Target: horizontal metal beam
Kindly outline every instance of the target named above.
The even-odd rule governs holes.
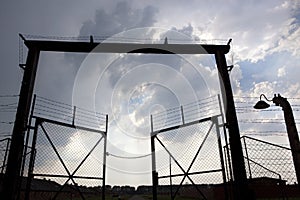
[[[99,130],[94,129],[81,126],[77,126],[75,125],[62,122],[49,119],[39,117],[35,116],[33,116],[31,117],[41,121],[41,123],[45,122],[58,125],[67,127],[71,128],[78,129],[91,132],[99,133],[103,135],[106,135],[106,132]]]
[[[53,174],[40,174],[36,173],[38,174],[33,174],[31,175],[38,177],[36,176],[41,177],[39,176],[46,177],[50,177],[65,178],[70,178],[70,177],[78,179],[91,179],[100,180],[104,179],[101,177],[97,177],[83,176],[71,176],[67,175]]]
[[[193,172],[182,174],[174,174],[170,175],[160,176],[157,178],[162,179],[172,177],[176,177],[185,176],[202,174],[209,173],[221,172],[223,170],[221,169],[217,169],[213,170],[209,170],[205,171]]]
[[[24,42],[29,49],[33,48],[37,48],[41,51],[66,52],[70,52],[87,53],[91,52],[100,53],[132,53],[155,54],[215,54],[218,52],[222,54],[227,54],[230,49],[230,45],[222,45],[200,44],[148,44],[126,43],[113,43],[81,42],[59,41],[48,41],[32,40],[28,40]]]

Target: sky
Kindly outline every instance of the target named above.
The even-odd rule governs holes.
[[[17,64],[26,62],[26,50],[19,38],[18,34],[23,33],[27,39],[54,39],[71,40],[77,37],[87,41],[90,35],[99,40],[109,42],[164,43],[166,36],[169,43],[201,43],[224,44],[232,37],[231,50],[226,56],[228,65],[234,65],[230,75],[239,121],[241,135],[248,135],[283,145],[288,145],[285,134],[282,111],[274,105],[267,111],[256,111],[251,108],[263,93],[269,98],[278,93],[289,99],[293,107],[296,120],[300,119],[298,109],[300,105],[300,84],[298,74],[300,74],[300,23],[300,2],[277,0],[258,1],[218,0],[213,2],[190,0],[192,1],[114,1],[94,0],[83,2],[78,0],[54,1],[4,1],[0,3],[1,46],[0,51],[1,60],[0,87],[0,103],[2,107],[0,113],[0,137],[4,138],[10,135],[14,118],[16,104],[23,73]],[[220,94],[218,75],[213,56],[185,55],[161,55],[91,54],[51,53],[41,52],[34,93],[39,96],[109,115],[108,153],[126,157],[150,154],[149,136],[150,132],[150,114],[165,112],[170,108],[176,107]],[[151,184],[150,167],[150,157],[139,159],[122,159],[108,156],[108,165],[107,180],[108,184],[123,184],[134,185]],[[70,137],[64,147],[68,150],[78,139],[84,147],[86,137]],[[164,115],[165,122],[168,116]]]

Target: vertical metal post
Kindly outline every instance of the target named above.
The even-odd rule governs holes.
[[[21,176],[23,176],[24,169],[25,167],[26,157],[27,151],[29,140],[29,136],[31,128],[32,117],[34,112],[35,103],[36,99],[36,95],[34,95],[31,108],[31,113],[29,119],[28,126],[29,126],[27,130],[26,139],[24,152],[23,156],[23,160],[21,172]]]
[[[243,139],[245,150],[248,167],[249,173],[249,177],[251,180],[252,176],[250,164],[250,162],[249,158],[246,144],[245,137],[243,137]]]
[[[21,181],[23,180],[24,172],[26,161],[27,152],[29,140],[31,127],[32,118],[34,111],[35,103],[36,99],[36,95],[34,95],[33,98],[31,109],[31,111],[28,124],[29,127],[27,129],[25,145],[25,147],[23,155],[23,160],[21,168]],[[20,198],[20,192],[22,191],[19,191],[17,200],[18,199]],[[34,151],[34,149],[31,150]],[[28,173],[27,176],[28,178]],[[28,172],[29,174],[29,171]]]
[[[223,100],[223,103],[225,107],[226,123],[227,127],[229,131],[229,138],[231,150],[232,165],[234,178],[234,199],[238,200],[243,199],[247,199],[251,198],[249,195],[247,180],[245,167],[241,143],[240,139],[240,135],[237,118],[234,102],[232,90],[229,75],[227,69],[227,65],[225,55],[218,51],[215,55],[216,62],[220,77],[221,81],[220,81]]]
[[[29,200],[30,194],[31,183],[33,178],[34,178],[33,174],[35,158],[36,154],[36,144],[38,129],[38,127],[40,124],[41,123],[39,119],[37,118],[35,122],[33,137],[32,142],[32,148],[30,158],[28,174],[26,186],[25,196],[25,200]]]
[[[169,157],[169,165],[170,179],[170,194],[171,200],[173,200],[173,196],[172,183],[172,165],[171,161],[172,163],[172,158],[170,154]]]
[[[229,170],[230,180],[233,180],[232,170],[231,163],[229,148],[228,140],[227,135],[226,128],[224,124],[223,127],[222,125],[223,129],[223,130],[225,142],[226,148],[226,152],[228,156],[228,166]],[[221,102],[220,94],[217,95],[218,98],[219,106],[221,114],[222,121],[223,125],[225,122],[224,115]]]
[[[185,124],[184,114],[183,110],[183,106],[181,106],[181,112],[182,120],[182,124]]]
[[[12,136],[12,140],[9,153],[6,173],[4,178],[5,182],[2,189],[1,195],[1,199],[13,200],[17,199],[18,190],[20,189],[20,171],[22,162],[22,158],[24,146],[24,136],[27,129],[28,118],[29,114],[35,80],[37,68],[38,60],[40,52],[37,48],[29,48],[28,54],[21,87],[20,92],[20,96],[17,110],[16,115],[16,119],[14,125]]]
[[[300,188],[300,143],[297,129],[294,118],[292,109],[290,104],[285,97],[281,97],[279,94],[273,98],[273,102],[278,106],[281,106],[283,110],[284,114],[285,122],[290,145],[292,153],[293,160],[296,174],[298,185]]]
[[[155,149],[155,135],[153,133],[153,118],[151,114],[150,118],[151,132],[151,148],[152,164],[152,179],[153,187],[152,185],[153,189],[153,200],[157,200],[157,190],[158,182],[158,178],[156,170],[156,163],[155,152],[156,154]]]
[[[104,142],[104,147],[103,164],[103,171],[102,188],[102,200],[105,200],[106,192],[106,161],[107,145],[108,129],[108,115],[106,115],[106,129],[104,139],[105,139]]]
[[[223,148],[225,153],[224,156],[225,160],[225,164],[227,177],[228,179],[230,176],[228,170],[229,170],[227,165],[228,165],[229,160],[228,160],[227,156],[229,156],[227,153],[227,149],[226,151],[227,147],[228,146],[224,146]]]
[[[219,150],[221,166],[222,168],[222,174],[224,187],[225,199],[227,200],[228,198],[228,193],[226,185],[226,175],[224,161],[223,153],[222,148],[221,138],[220,134],[220,130],[219,126],[218,119],[217,117],[213,117],[213,120],[212,118],[214,125],[215,123],[216,128],[217,138]]]
[[[72,124],[74,127],[75,123],[76,111],[76,106],[73,107],[73,113]]]

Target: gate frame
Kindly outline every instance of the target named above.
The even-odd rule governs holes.
[[[65,182],[55,194],[54,199],[56,199],[57,195],[61,192],[67,183],[72,180],[74,184],[76,189],[79,193],[82,199],[85,199],[73,178],[92,179],[98,180],[102,180],[102,186],[101,190],[102,196],[102,200],[105,200],[105,192],[106,170],[106,155],[107,141],[108,119],[108,115],[106,115],[106,126],[105,131],[98,130],[81,126],[74,125],[74,123],[70,124],[41,117],[35,116],[31,116],[30,121],[35,118],[35,126],[28,128],[28,134],[26,140],[28,141],[29,137],[30,129],[33,129],[32,144],[32,150],[30,156],[27,178],[25,193],[25,200],[30,200],[30,193],[31,183],[34,177],[34,176],[63,177],[68,179]],[[63,160],[60,156],[47,132],[43,126],[44,122],[65,127],[83,130],[96,133],[100,133],[102,136],[96,143],[89,151],[87,155],[83,159],[71,174],[69,170],[65,165]],[[38,132],[38,127],[41,127],[43,132],[46,136],[48,141],[51,145],[52,148],[55,152],[68,175],[62,176],[63,175],[35,174],[34,171],[34,166],[37,149],[36,148],[36,143]],[[102,177],[75,176],[74,175],[102,140],[104,140],[103,152]],[[24,160],[22,168],[24,169],[24,165],[25,161]]]
[[[183,119],[183,124],[169,127],[154,131],[153,128],[153,118],[151,114],[150,118],[151,126],[151,140],[152,162],[152,176],[153,186],[152,184],[153,190],[153,200],[157,200],[157,194],[158,180],[161,178],[170,178],[171,200],[174,200],[179,190],[182,186],[184,180],[187,178],[191,181],[192,184],[204,199],[206,199],[205,195],[201,191],[189,176],[190,175],[201,174],[205,173],[218,172],[222,172],[222,175],[224,187],[224,191],[225,199],[229,198],[226,185],[226,175],[222,147],[220,131],[220,127],[223,127],[218,123],[218,118],[223,115],[217,115],[210,117],[203,118],[201,119],[186,123],[185,124]],[[185,171],[177,161],[169,150],[165,146],[161,140],[156,136],[161,133],[179,129],[197,124],[198,125],[207,121],[211,121],[212,123],[209,128],[204,139],[200,145],[194,157],[187,170]],[[205,142],[206,138],[208,137],[214,126],[215,126],[216,130],[218,147],[220,159],[221,169],[209,170],[197,172],[189,173],[189,171],[193,165],[200,152],[202,147]],[[155,138],[168,154],[170,159],[169,158],[170,166],[170,175],[167,175],[159,177],[156,170],[155,145]],[[173,196],[172,188],[172,184],[171,177],[178,176],[183,177],[181,182],[179,186]],[[172,158],[178,167],[182,170],[183,174],[179,174],[171,175],[171,162]],[[182,120],[184,117],[182,111],[181,113]]]
[[[7,168],[4,179],[6,183],[2,189],[1,194],[1,198],[6,199],[15,200],[20,189],[20,176],[22,160],[22,156],[24,148],[24,138],[27,127],[28,119],[33,93],[40,52],[42,51],[71,52],[76,52],[89,53],[95,49],[97,53],[120,53],[165,54],[214,54],[221,84],[223,103],[227,105],[225,111],[227,123],[226,124],[229,131],[229,138],[231,146],[232,164],[234,183],[234,199],[250,199],[247,181],[245,165],[243,155],[237,118],[229,74],[231,67],[227,66],[225,54],[229,53],[231,38],[226,45],[190,44],[145,44],[123,43],[108,43],[94,42],[93,36],[90,36],[90,42],[84,42],[49,41],[37,40],[27,40],[23,35],[18,34],[23,40],[28,49],[26,64],[19,64],[24,71],[17,111],[12,136],[12,140],[8,158]]]

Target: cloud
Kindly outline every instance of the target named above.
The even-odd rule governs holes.
[[[284,65],[283,67],[278,69],[277,74],[278,77],[282,77],[286,76],[286,68]]]
[[[181,28],[173,27],[168,31],[167,31],[160,36],[161,38],[165,38],[168,37],[169,44],[170,43],[194,43],[194,42],[199,40],[200,38],[196,35],[194,31],[194,27],[190,24],[192,23],[188,23],[188,25],[185,25]]]
[[[95,16],[94,20],[89,20],[83,23],[83,25],[80,30],[80,35],[84,36],[91,35],[105,36],[110,37],[113,35],[130,29],[153,26],[156,21],[156,14],[158,13],[158,9],[153,6],[147,6],[142,9],[133,9],[130,3],[123,1],[116,4],[115,8],[108,12],[102,9],[97,10]]]
[[[137,28],[153,26],[156,21],[156,16],[159,10],[155,7],[150,5],[143,8],[132,8],[131,4],[125,1],[121,1],[116,4],[109,12],[103,9],[96,9],[94,19],[91,19],[84,21],[79,31],[79,36],[87,36],[92,35],[97,37],[98,35],[102,39],[108,39],[114,35],[122,33],[124,31]],[[77,69],[78,67],[86,57],[86,54],[72,54],[66,53],[65,56],[66,60],[70,63]]]
[[[294,47],[295,43],[288,39],[289,38],[298,40],[299,38],[298,30],[299,26],[295,18],[295,10],[299,9],[299,3],[294,3],[294,1],[287,1],[283,2],[279,1],[269,1],[263,2],[253,1],[241,4],[236,1],[232,1],[230,2],[226,2],[226,5],[218,12],[208,15],[209,20],[198,28],[198,34],[200,38],[212,39],[215,38],[225,38],[223,39],[233,38],[234,51],[238,54],[239,58],[243,60],[249,60],[253,62],[256,62],[271,53],[285,50],[293,52],[299,47]],[[204,15],[199,13],[200,16]]]

